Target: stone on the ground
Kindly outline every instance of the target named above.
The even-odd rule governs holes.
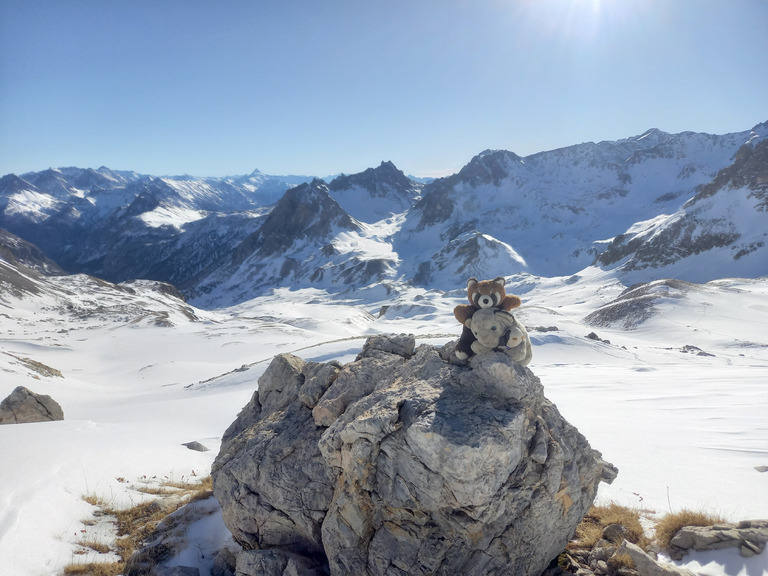
[[[60,405],[48,395],[37,394],[22,386],[18,386],[13,392],[0,403],[0,424],[12,424],[31,423],[63,420],[64,416]]]

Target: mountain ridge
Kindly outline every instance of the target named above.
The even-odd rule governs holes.
[[[339,293],[375,284],[409,283],[434,288],[463,282],[466,275],[492,276],[523,272],[543,276],[569,276],[592,264],[640,280],[654,279],[662,271],[705,282],[714,272],[694,271],[704,265],[695,258],[715,248],[731,251],[733,263],[720,253],[719,265],[748,274],[764,274],[765,242],[758,231],[765,229],[764,144],[768,128],[768,121],[750,130],[723,135],[686,132],[671,135],[656,128],[623,140],[579,144],[523,157],[506,150],[483,150],[456,173],[424,184],[410,179],[389,160],[359,173],[290,184],[256,170],[240,178],[153,177],[125,171],[67,168],[0,177],[0,225],[39,247],[69,272],[83,272],[114,281],[141,278],[171,282],[196,298],[216,291],[218,304],[241,301],[278,286],[316,286]],[[742,181],[739,199],[710,206],[706,222],[738,215],[738,219],[711,229],[713,241],[701,241],[693,251],[685,247],[700,229],[690,223],[694,207],[700,214],[707,195],[720,200],[723,186]],[[664,255],[665,250],[685,254],[674,262]],[[687,259],[695,264],[671,266]]]

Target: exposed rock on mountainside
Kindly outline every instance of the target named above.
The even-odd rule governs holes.
[[[221,299],[240,302],[256,291],[282,286],[303,287],[309,285],[339,289],[366,285],[394,275],[397,262],[390,246],[378,238],[367,237],[362,225],[341,208],[329,193],[328,185],[319,178],[301,185],[288,191],[266,217],[258,230],[243,241],[234,251],[229,261],[214,269],[194,288],[193,295],[206,304]]]
[[[595,261],[605,267],[624,261],[619,268],[624,272],[635,273],[634,277],[642,277],[639,271],[651,269],[657,274],[666,267],[676,265],[674,276],[700,281],[712,279],[712,269],[727,265],[733,275],[751,275],[756,268],[768,272],[765,264],[768,260],[768,157],[768,140],[761,140],[754,145],[746,144],[739,149],[732,164],[719,171],[712,181],[701,187],[698,193],[674,214],[635,224],[631,229],[615,238]]]
[[[0,229],[0,259],[4,260],[11,265],[22,265],[43,274],[50,275],[56,275],[65,274],[64,270],[57,264],[45,255],[42,250],[35,245],[22,239],[6,230]]]
[[[525,271],[527,267],[526,263],[513,247],[492,237],[474,230],[460,235],[449,242],[429,260],[422,262],[414,279],[419,284],[439,283],[442,278],[448,285],[456,275],[481,277],[493,277],[497,270],[503,270],[508,274]]]
[[[147,280],[133,280],[119,284],[113,284],[98,278],[82,274],[69,275],[60,273],[53,263],[47,260],[36,260],[40,250],[35,246],[16,239],[11,235],[0,234],[0,308],[42,308],[51,314],[53,319],[65,317],[75,323],[88,320],[110,321],[132,323],[146,322],[161,326],[170,326],[180,323],[199,321],[198,312],[186,303],[183,294],[172,284]],[[26,264],[16,260],[15,253]]]
[[[60,405],[49,396],[37,394],[22,386],[18,386],[13,392],[0,403],[0,424],[16,424],[64,420],[64,416]]]
[[[390,162],[382,162],[378,168],[370,168],[360,173],[351,175],[340,175],[329,184],[329,193],[347,213],[359,220],[366,222],[374,222],[405,211],[411,208],[414,202],[419,196],[422,186],[407,177]]]
[[[284,253],[298,240],[312,240],[326,237],[335,229],[355,229],[355,224],[348,214],[329,196],[327,185],[322,180],[316,179],[309,184],[305,184],[289,189],[265,219],[259,230],[243,241],[234,253],[233,260],[238,264],[253,253],[259,258],[263,258]]]
[[[238,574],[281,574],[290,561],[305,574],[408,574],[538,574],[561,552],[593,500],[600,480],[611,481],[616,473],[543,395],[542,384],[530,371],[495,353],[471,358],[469,366],[455,366],[443,360],[451,351],[424,345],[415,350],[413,336],[370,338],[355,361],[345,366],[308,362],[287,354],[277,356],[259,381],[259,388],[224,435],[221,450],[213,466],[214,491],[223,508],[225,523],[246,551],[238,559]],[[260,572],[274,565],[275,571]]]
[[[617,326],[627,330],[635,329],[640,324],[654,315],[654,309],[660,301],[683,298],[690,291],[700,289],[698,285],[675,279],[666,279],[633,286],[624,291],[614,300],[604,305],[587,316],[585,320],[588,324],[606,327]]]
[[[425,186],[421,198],[394,239],[395,249],[404,261],[400,271],[418,282],[424,282],[423,269],[450,244],[467,232],[476,231],[514,248],[533,274],[549,276],[569,275],[590,265],[606,248],[606,238],[610,239],[642,222],[675,212],[719,171],[730,164],[736,151],[747,141],[758,142],[768,131],[768,124],[762,124],[750,132],[720,136],[693,133],[669,134],[655,129],[637,137],[612,142],[588,143],[536,154],[523,158],[505,150],[485,151],[474,158],[457,174],[437,180]],[[699,230],[686,230],[695,245],[718,245],[729,229],[741,229],[743,224],[728,213],[720,213],[722,229],[709,238],[699,238]],[[446,282],[445,276],[435,275],[428,286]],[[457,259],[456,265],[460,266],[470,261]]]

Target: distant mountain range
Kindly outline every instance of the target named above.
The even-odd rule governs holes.
[[[390,288],[404,282],[432,288],[455,289],[469,276],[492,277],[523,272],[543,276],[570,276],[591,265],[615,271],[628,283],[667,277],[699,282],[727,276],[757,277],[768,274],[768,121],[743,132],[721,135],[686,132],[674,135],[655,130],[614,142],[588,143],[522,157],[503,150],[481,152],[454,176],[418,183],[388,161],[357,174],[336,176],[330,182],[305,176],[268,176],[259,172],[228,178],[157,177],[107,169],[61,168],[0,178],[0,227],[13,234],[0,235],[0,257],[8,261],[12,245],[18,262],[20,239],[40,249],[24,244],[27,263],[35,253],[45,274],[85,273],[114,282],[142,278],[172,283],[200,305],[215,306],[244,301],[277,286],[324,288],[334,292],[357,291],[373,285]]]

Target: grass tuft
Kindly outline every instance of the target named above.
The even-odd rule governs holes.
[[[679,512],[671,513],[664,516],[657,522],[655,529],[656,541],[659,546],[663,548],[668,548],[672,539],[681,528],[688,526],[708,526],[723,523],[724,519],[717,515],[699,511],[693,511],[688,509],[684,509]]]
[[[93,563],[75,564],[71,564],[65,567],[63,572],[64,576],[118,576],[122,574],[125,566],[124,563],[91,562]]]
[[[619,524],[625,528],[622,538],[643,548],[647,548],[649,543],[646,537],[640,520],[640,511],[612,503],[607,506],[593,506],[576,529],[574,541],[568,545],[572,548],[592,548],[602,539],[603,531],[606,527],[612,524]],[[616,545],[620,544],[621,540],[611,543]]]
[[[108,544],[92,539],[84,539],[78,541],[76,544],[84,548],[87,548],[101,554],[106,554],[112,552],[112,548]]]

